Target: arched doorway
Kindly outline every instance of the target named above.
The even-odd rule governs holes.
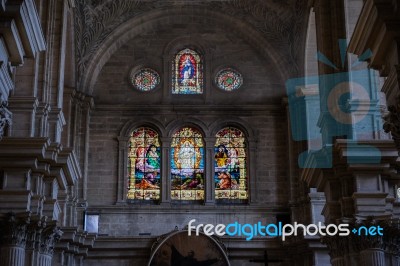
[[[151,256],[149,261],[148,266],[222,266],[230,266],[227,255],[222,243],[221,243],[215,238],[207,236],[201,232],[197,237],[194,231],[189,237],[187,229],[182,231],[174,231],[163,236],[154,243]]]

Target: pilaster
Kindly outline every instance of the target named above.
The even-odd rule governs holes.
[[[215,203],[215,193],[214,174],[215,176],[214,170],[215,172],[214,163],[214,149],[215,141],[216,141],[215,137],[207,137],[209,138],[204,138],[205,146],[205,152],[206,156],[204,180],[205,180],[205,195],[204,204],[207,205],[214,205]]]
[[[162,157],[161,158],[162,162],[161,163],[161,196],[160,203],[161,205],[168,204],[170,203],[171,199],[171,180],[170,175],[171,171],[170,169],[171,139],[169,138],[161,138]]]

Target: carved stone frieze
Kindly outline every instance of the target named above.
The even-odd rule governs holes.
[[[224,14],[229,14],[236,19],[246,22],[263,35],[269,42],[282,51],[282,56],[286,56],[294,75],[298,71],[299,55],[301,50],[295,44],[301,43],[301,40],[306,31],[301,29],[307,19],[307,5],[305,0],[261,1],[252,0],[204,1],[197,0],[193,1],[153,0],[138,0],[134,1],[118,0],[76,0],[75,11],[75,28],[77,59],[78,88],[83,74],[89,62],[94,54],[110,34],[114,30],[120,25],[130,19],[143,13],[159,9],[164,9],[175,6],[200,6],[208,10],[224,10]]]
[[[8,105],[7,102],[3,101],[1,102],[0,103],[0,141],[2,138],[6,130],[7,126],[11,125],[12,121],[11,117],[11,113],[7,108]]]

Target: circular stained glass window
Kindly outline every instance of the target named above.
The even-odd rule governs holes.
[[[243,83],[243,79],[241,74],[235,70],[234,69],[226,68],[228,69],[223,69],[217,73],[215,80],[215,82],[220,89],[227,91],[233,91],[239,88]]]
[[[137,89],[141,91],[150,91],[154,89],[160,82],[160,77],[158,73],[152,69],[148,68],[143,68],[131,74],[131,82],[133,86]]]

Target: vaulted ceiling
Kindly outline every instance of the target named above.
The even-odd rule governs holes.
[[[106,59],[100,59],[106,54],[116,50],[117,46],[109,51],[106,50],[112,46],[112,42],[122,43],[128,39],[122,40],[124,33],[130,31],[135,27],[140,28],[142,24],[150,23],[153,19],[157,24],[161,22],[155,17],[197,15],[206,18],[224,20],[224,23],[232,24],[239,34],[250,40],[259,52],[272,60],[281,71],[283,78],[287,78],[297,76],[302,73],[305,37],[307,31],[308,9],[306,0],[179,0],[140,0],[136,1],[128,0],[77,0],[75,11],[75,37],[77,61],[77,83],[79,89],[90,93],[93,83]],[[125,26],[129,21],[131,26]],[[120,35],[115,34],[119,29]]]

